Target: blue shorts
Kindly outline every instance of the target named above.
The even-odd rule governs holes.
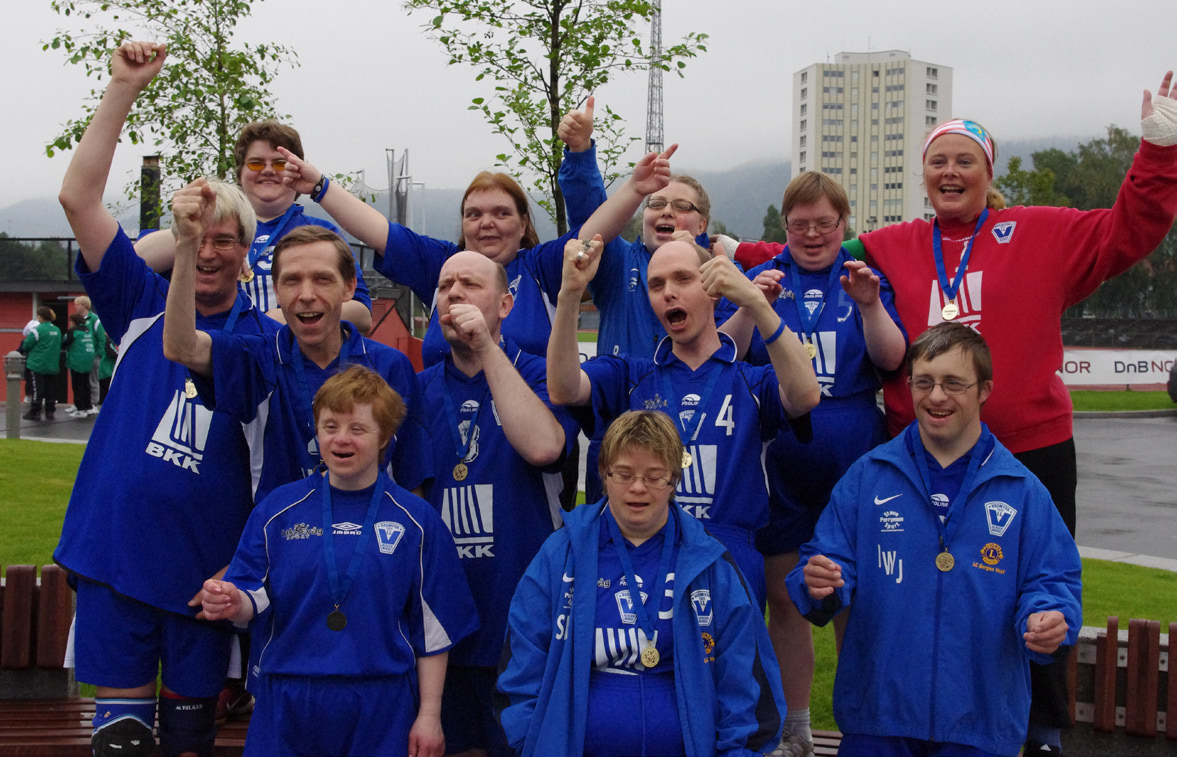
[[[135,688],[155,681],[161,670],[163,685],[181,696],[195,698],[217,696],[222,688],[228,666],[232,635],[209,623],[187,618],[146,605],[118,594],[107,587],[80,579],[77,584],[75,647],[76,677],[80,681],[98,686],[117,688]]]
[[[844,733],[838,753],[839,757],[1003,757],[968,745],[950,743],[937,743],[911,738],[871,736]]]
[[[585,731],[584,755],[646,755],[650,757],[678,757],[685,754],[681,719],[678,707],[673,673],[657,674],[643,673],[632,675],[593,670],[590,675],[586,723],[592,724]]]
[[[448,665],[442,703],[442,725],[446,740],[446,753],[451,754],[476,749],[485,750],[489,757],[510,757],[513,753],[509,746],[493,711],[492,701],[498,674],[495,667]]]
[[[722,524],[709,520],[701,521],[709,534],[723,544],[739,569],[751,595],[758,604],[762,614],[765,610],[767,589],[763,555],[756,549],[754,532],[739,527]]]
[[[245,757],[270,757],[274,755],[304,755],[311,757],[326,755],[405,755],[408,751],[409,733],[418,713],[416,693],[408,675],[365,678],[338,676],[292,676],[263,674],[258,678],[254,692],[256,700],[247,735],[244,753]]]
[[[862,455],[885,440],[885,420],[872,395],[834,400],[825,399],[811,413],[813,439],[808,443],[800,443],[793,435],[781,434],[769,444],[765,460],[770,492],[769,523],[756,533],[756,547],[765,557],[795,552],[813,537],[817,521],[829,500],[833,488],[848,468]]]

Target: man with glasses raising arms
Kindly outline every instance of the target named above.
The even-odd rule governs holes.
[[[230,635],[196,618],[188,603],[206,579],[228,565],[252,506],[248,447],[240,424],[203,406],[185,368],[163,357],[163,316],[168,284],[135,255],[131,243],[102,201],[119,133],[136,98],[162,68],[167,51],[165,45],[130,41],[114,53],[108,88],[69,165],[59,197],[79,245],[77,273],[112,339],[120,344],[119,382],[114,382],[80,466],[54,559],[71,573],[77,592],[75,648],[77,680],[97,686],[92,746],[97,757],[153,755],[157,676],[163,668],[158,712],[161,755],[213,754],[215,705],[228,664]],[[256,223],[254,212],[238,187],[200,180],[217,199],[203,235],[192,239],[196,322],[200,330],[239,333],[275,333],[278,325],[258,312],[236,284]]]
[[[854,464],[836,487],[811,540],[800,549],[801,562],[787,577],[788,592],[805,618],[820,626],[852,602],[835,681],[834,714],[844,734],[839,755],[956,757],[1018,754],[1024,741],[1030,704],[1030,661],[1046,661],[1061,644],[1074,644],[1081,622],[1081,568],[1077,548],[1044,486],[998,441],[979,417],[994,385],[989,348],[976,330],[946,321],[920,334],[907,354],[909,383],[916,419],[896,439],[874,449]]]

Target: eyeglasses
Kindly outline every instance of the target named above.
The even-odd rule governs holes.
[[[663,490],[669,487],[671,483],[671,479],[667,477],[660,477],[638,476],[628,472],[618,472],[609,472],[607,476],[615,482],[621,485],[626,486],[632,485],[636,480],[641,480],[648,489],[655,490]]]
[[[965,393],[969,389],[976,385],[977,382],[967,384],[961,381],[953,379],[942,382],[937,382],[925,377],[923,378],[908,379],[909,386],[915,391],[922,393],[928,393],[932,391],[934,387],[940,386],[945,393],[953,395],[960,395]]]
[[[664,210],[669,203],[673,210],[680,213],[686,213],[699,210],[697,206],[685,200],[679,200],[669,201],[663,198],[654,197],[647,200],[646,207],[651,210],[658,211]]]
[[[259,172],[265,169],[268,163],[276,172],[283,172],[287,164],[286,159],[278,158],[268,161],[257,158],[246,160],[245,166],[250,170],[255,172]]]
[[[836,220],[826,219],[820,220],[814,223],[799,220],[791,221],[786,220],[786,227],[789,232],[800,235],[807,234],[810,229],[815,229],[821,234],[826,234],[831,232],[838,228],[842,221],[841,216]]]
[[[201,249],[206,244],[211,244],[214,250],[223,252],[233,249],[235,245],[240,243],[240,239],[229,236],[219,236],[211,239],[206,238],[201,241]]]

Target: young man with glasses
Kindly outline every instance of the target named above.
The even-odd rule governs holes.
[[[249,123],[241,131],[234,148],[237,180],[258,217],[256,234],[249,244],[248,265],[242,269],[241,280],[245,290],[259,308],[275,319],[284,322],[272,274],[274,249],[281,238],[295,229],[309,224],[324,227],[342,236],[342,232],[331,221],[304,214],[304,206],[294,203],[299,194],[282,182],[287,162],[276,148],[281,147],[303,159],[304,153],[299,132],[292,127],[272,120]],[[372,327],[371,298],[358,260],[354,260],[356,288],[353,298],[344,304],[343,319],[353,323],[362,335]],[[171,270],[175,254],[174,241],[167,235],[150,234],[136,243],[136,250],[156,271]],[[312,192],[310,198],[317,203],[321,198],[321,193]]]
[[[946,322],[923,332],[908,351],[909,385],[917,419],[893,441],[874,449],[853,465],[836,488],[811,541],[801,548],[801,563],[786,578],[790,595],[805,618],[821,626],[845,606],[853,604],[840,654],[834,693],[834,714],[844,735],[840,755],[1017,755],[1024,742],[1030,703],[1030,661],[1046,661],[1063,644],[1074,644],[1081,622],[1081,566],[1076,546],[1045,488],[981,423],[981,409],[993,388],[992,363],[983,336],[963,324]]]
[[[161,69],[167,52],[163,44],[128,42],[115,52],[108,86],[67,170],[59,198],[79,244],[78,275],[111,337],[120,344],[119,375],[96,422],[79,470],[54,558],[73,575],[77,592],[75,648],[77,680],[98,686],[92,743],[96,756],[153,754],[157,675],[163,672],[158,708],[160,752],[167,757],[187,752],[211,756],[215,734],[215,705],[229,661],[230,634],[197,618],[188,603],[205,579],[227,566],[252,506],[249,452],[241,425],[206,408],[196,396],[185,369],[162,355],[163,315],[168,283],[148,269],[102,200],[119,134],[135,99]],[[200,179],[201,184],[217,201],[202,235],[190,239],[193,286],[190,303],[200,330],[274,334],[278,324],[262,315],[237,288],[237,278],[256,224],[254,212],[237,186]]]
[[[580,365],[576,336],[576,315],[581,296],[597,271],[601,242],[598,238],[585,245],[572,241],[566,249],[562,285],[548,351],[548,389],[553,401],[569,405],[591,405],[598,422],[606,425],[628,409],[661,410],[674,418],[687,448],[675,502],[703,522],[731,552],[762,607],[765,600],[764,562],[754,547],[754,533],[768,520],[768,498],[763,459],[763,447],[788,425],[808,436],[808,413],[818,402],[819,390],[809,358],[797,337],[775,313],[760,290],[725,257],[714,258],[692,242],[670,240],[650,258],[647,283],[648,303],[668,335],[659,345],[652,360],[628,355],[601,355]],[[766,333],[771,366],[752,366],[737,359],[735,343],[714,325],[714,299],[726,296],[739,307],[747,308],[754,323]]]

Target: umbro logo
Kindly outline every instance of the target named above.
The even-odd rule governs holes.
[[[895,499],[902,496],[902,493],[885,498],[881,498],[876,495],[874,499],[874,505],[882,505]]]
[[[362,525],[350,522],[340,522],[332,525],[332,533],[339,535],[360,535],[362,529]]]

